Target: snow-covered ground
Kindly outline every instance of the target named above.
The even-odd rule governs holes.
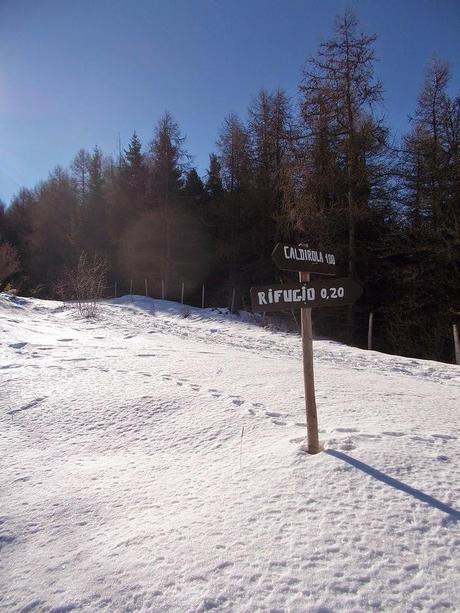
[[[5,611],[268,611],[452,611],[460,609],[458,561],[459,544],[458,450],[460,395],[460,367],[367,352],[326,341],[314,342],[320,436],[326,451],[312,457],[300,451],[305,432],[300,340],[296,335],[267,330],[246,319],[193,308],[185,318],[179,305],[136,297],[132,304],[126,297],[103,305],[98,320],[81,320],[75,310],[60,303],[0,296],[0,454],[0,608]]]

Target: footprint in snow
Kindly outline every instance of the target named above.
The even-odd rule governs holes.
[[[13,343],[9,343],[8,346],[14,349],[20,349],[26,346],[27,344],[27,342],[17,342]]]
[[[241,399],[233,399],[232,402],[234,405],[239,406],[243,405],[245,401]]]
[[[32,408],[44,401],[47,397],[40,397],[33,400],[27,404],[17,409],[13,409],[7,412],[8,414],[12,415]]]
[[[447,441],[448,440],[456,440],[457,437],[451,435],[441,434],[431,434],[432,437]]]
[[[403,432],[393,431],[383,431],[382,434],[388,436],[397,437],[401,437],[406,435],[407,434]]]
[[[340,449],[344,451],[350,451],[356,449],[356,446],[351,439],[345,439],[340,445]]]

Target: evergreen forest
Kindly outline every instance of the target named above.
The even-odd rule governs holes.
[[[396,136],[384,118],[384,89],[376,77],[375,37],[362,32],[356,19],[349,11],[337,19],[332,34],[305,63],[295,100],[281,90],[260,90],[249,103],[245,118],[232,113],[223,119],[205,175],[199,176],[177,119],[168,112],[152,120],[151,141],[142,143],[136,131],[116,155],[107,155],[97,147],[79,150],[68,167],[57,167],[33,189],[21,189],[8,205],[0,204],[0,282],[2,290],[13,288],[22,295],[56,299],[59,280],[77,265],[82,253],[103,258],[107,264],[107,295],[129,293],[132,279],[134,293],[143,294],[147,283],[150,296],[179,300],[184,281],[186,303],[201,305],[202,285],[206,285],[206,306],[228,306],[235,291],[235,310],[250,310],[249,287],[296,279],[294,274],[277,270],[270,255],[277,242],[302,243],[336,253],[341,276],[354,276],[364,287],[364,294],[352,308],[318,309],[313,312],[315,334],[366,347],[369,313],[374,313],[374,349],[388,353],[453,362],[452,326],[460,316],[460,95],[451,96],[449,65],[437,57],[426,68],[406,134]],[[285,312],[284,317],[295,325],[296,314]]]

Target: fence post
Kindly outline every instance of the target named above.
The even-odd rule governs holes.
[[[235,295],[236,291],[234,287],[232,290],[231,308],[230,311],[233,315],[234,311],[235,299]]]
[[[368,350],[372,350],[372,344],[373,324],[373,313],[372,311],[369,315],[368,328]]]
[[[133,289],[133,279],[131,276],[130,283],[130,299],[132,303],[133,300],[133,295],[132,297]]]
[[[145,295],[147,298],[148,294],[148,282],[146,278],[145,279]]]
[[[182,281],[181,292],[181,304],[185,303],[184,302],[184,285],[185,287],[184,281]]]
[[[114,297],[117,298],[117,281],[115,281],[114,286]]]
[[[161,285],[162,299],[163,301],[165,298],[165,286],[163,278],[161,281]]]
[[[457,365],[460,365],[460,345],[459,334],[458,329],[456,324],[453,324],[453,335],[454,339],[455,355],[455,360]]]
[[[203,282],[202,289],[202,301],[201,308],[204,309],[205,301],[205,285]]]

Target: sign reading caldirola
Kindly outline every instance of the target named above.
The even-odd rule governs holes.
[[[333,275],[337,274],[336,259],[334,254],[326,251],[314,248],[278,243],[275,248],[272,254],[272,258],[279,269],[286,270],[300,271]]]
[[[252,308],[254,312],[266,312],[280,310],[293,310],[306,308],[352,305],[362,295],[362,287],[351,278],[341,278],[339,279],[327,280],[323,279],[306,283],[275,285],[260,287],[254,287],[250,289]]]

